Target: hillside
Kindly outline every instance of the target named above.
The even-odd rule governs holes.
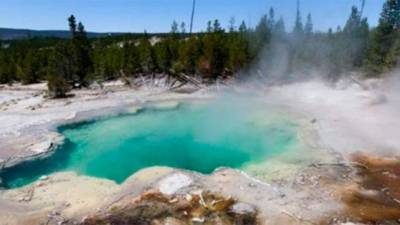
[[[50,37],[65,38],[69,38],[70,36],[70,32],[65,30],[36,30],[24,29],[4,28],[0,28],[0,39],[3,40],[8,40],[23,39],[31,37]],[[89,37],[100,37],[112,35],[110,36],[116,36],[124,34],[125,33],[103,33],[89,32],[87,33]]]

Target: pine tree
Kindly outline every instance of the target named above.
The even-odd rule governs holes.
[[[201,72],[208,77],[215,80],[219,76],[223,74],[225,67],[227,54],[226,45],[224,41],[225,39],[225,32],[222,28],[218,20],[214,20],[213,26],[211,29],[213,33],[209,33],[202,38],[203,45],[202,49],[203,53],[198,62],[198,67]]]
[[[310,36],[312,34],[313,30],[313,26],[312,17],[310,13],[309,13],[307,17],[307,21],[304,28],[304,31],[307,36]]]
[[[173,22],[170,34],[160,35],[157,39],[149,38],[147,34],[143,36],[132,35],[95,38],[88,38],[84,27],[72,14],[68,19],[70,38],[66,39],[36,38],[14,41],[2,41],[5,45],[0,48],[0,83],[10,83],[16,81],[31,83],[40,81],[47,75],[53,95],[61,95],[74,85],[87,86],[92,79],[106,80],[119,78],[122,74],[129,76],[141,73],[183,73],[201,75],[213,79],[246,69],[250,62],[262,58],[266,70],[274,71],[276,66],[285,67],[281,74],[288,74],[292,71],[309,72],[310,68],[322,69],[329,72],[329,76],[335,78],[343,72],[358,70],[362,66],[374,75],[381,73],[400,63],[400,0],[385,0],[378,26],[370,32],[368,22],[357,7],[353,7],[348,19],[342,28],[338,27],[336,31],[331,29],[326,33],[313,31],[313,23],[310,13],[303,23],[299,5],[297,9],[295,26],[290,34],[286,32],[283,18],[277,19],[273,7],[254,28],[249,27],[243,22],[237,27],[233,18],[229,22],[226,33],[218,20],[208,21],[206,33],[186,35],[185,23]],[[262,53],[264,57],[256,57]],[[58,89],[57,85],[63,86]]]
[[[225,43],[225,32],[222,28],[219,22],[219,20],[215,20],[214,23],[213,32],[213,36],[212,34],[214,41],[213,50],[211,59],[211,75],[213,78],[217,78],[219,76],[223,75],[224,70],[225,68],[227,53],[227,51]]]
[[[177,24],[178,23],[174,22],[171,27],[171,30],[169,35],[165,40],[160,43],[159,43],[154,47],[155,51],[155,56],[156,54],[158,68],[163,72],[165,73],[176,72],[180,72],[182,69],[182,65],[178,62],[179,56],[179,48],[180,42],[177,28]]]
[[[290,45],[290,49],[291,53],[290,52],[289,60],[288,73],[292,73],[295,71],[300,74],[302,73],[306,73],[305,69],[306,71],[310,65],[306,65],[305,61],[308,57],[306,56],[310,54],[310,53],[307,48],[307,47],[309,47],[304,44],[304,30],[301,13],[299,0],[297,2],[297,6],[296,17],[294,27],[292,33]]]
[[[360,28],[361,22],[361,14],[358,9],[357,7],[353,6],[351,10],[351,13],[349,18],[347,21],[343,30],[343,32],[349,35],[356,35],[359,28]]]
[[[213,27],[213,32],[216,33],[223,31],[223,30],[219,21],[220,20],[214,20]]]
[[[243,22],[240,24],[238,31],[239,29],[239,32],[244,34],[248,32],[248,29],[246,24],[245,21],[241,21]]]
[[[121,74],[121,70],[125,69],[124,68],[124,53],[121,49],[119,45],[112,45],[102,50],[102,54],[101,58],[103,69],[101,72],[103,72],[102,76],[103,80],[110,80],[118,78]]]
[[[169,39],[156,44],[154,47],[154,50],[156,58],[157,66],[160,70],[160,72],[167,73],[169,73],[172,67],[173,62],[172,57],[173,53],[171,51],[171,46],[170,48],[171,42],[173,40]]]
[[[12,63],[9,55],[2,50],[0,50],[0,84],[10,84],[14,81],[15,77],[14,78],[15,71],[14,73],[13,63]]]
[[[83,86],[87,86],[89,81],[88,80],[88,75],[91,73],[93,64],[90,54],[91,48],[85,29],[82,23],[80,22],[79,22],[76,34],[72,40],[74,55],[75,71],[77,78],[76,82]]]
[[[69,58],[68,54],[69,46],[61,42],[55,47],[55,48],[52,54],[49,59],[49,63],[47,71],[47,79],[48,83],[47,84],[50,97],[59,98],[66,97],[67,93],[71,90],[71,86],[68,81],[68,77],[70,76],[72,68]]]
[[[297,5],[296,18],[295,23],[293,31],[293,34],[298,37],[302,35],[304,31],[303,26],[301,14],[300,9],[299,0],[298,1]]]
[[[66,95],[70,92],[71,88],[69,84],[63,77],[56,75],[53,75],[49,76],[47,85],[48,87],[49,96],[53,98],[63,98],[68,96]]]
[[[275,19],[275,12],[273,8],[271,7],[269,11],[268,26],[269,28],[273,30],[274,29],[276,24]]]
[[[257,43],[260,47],[268,42],[269,42],[270,37],[271,33],[270,27],[268,25],[268,16],[266,15],[264,15],[260,20],[256,27],[255,32],[257,37],[258,43]]]
[[[388,54],[387,61],[388,65],[391,67],[393,67],[397,65],[400,65],[400,30],[398,30],[396,35],[397,37],[391,49]]]
[[[77,30],[76,19],[74,15],[71,15],[68,19],[69,24],[69,28],[72,40],[73,39],[74,39],[76,35]]]
[[[138,45],[139,50],[141,69],[141,71],[146,74],[149,74],[154,72],[156,68],[156,63],[154,51],[149,39],[149,38],[146,32],[142,38],[141,38],[139,46]]]
[[[17,75],[20,80],[21,80],[22,84],[30,84],[35,83],[39,81],[39,67],[36,56],[35,52],[31,49],[29,49],[19,65],[17,65]]]
[[[231,33],[235,32],[236,29],[235,24],[236,22],[234,17],[231,17],[229,21],[229,32]]]
[[[133,75],[139,72],[140,70],[140,58],[139,54],[138,49],[134,43],[125,42],[123,49],[123,66],[124,72],[128,75]]]
[[[65,64],[62,76],[68,82],[76,84],[80,86],[87,86],[89,81],[87,76],[92,72],[93,66],[93,62],[90,55],[91,50],[91,46],[89,41],[84,27],[82,23],[80,22],[76,25],[76,19],[72,14],[68,19],[70,34],[71,38],[66,44],[58,45],[58,53],[59,57],[63,60]]]
[[[341,57],[344,61],[342,66],[345,67],[349,70],[353,69],[355,66],[356,68],[360,67],[365,57],[369,33],[369,26],[366,18],[362,19],[361,14],[357,7],[353,6],[351,10],[351,13],[349,17],[343,30],[343,34],[340,36],[342,40],[342,47],[343,51]]]
[[[186,25],[183,21],[180,26],[182,36],[184,36],[186,33]]]
[[[71,36],[71,38],[68,42],[60,41],[49,60],[49,65],[47,71],[48,87],[50,94],[55,97],[65,97],[66,93],[69,91],[71,83],[75,84],[76,83],[80,86],[88,86],[88,76],[92,69],[93,63],[90,54],[91,47],[82,23],[76,24],[76,19],[72,14],[68,19]]]
[[[243,68],[244,68],[249,59],[249,54],[248,43],[246,39],[247,32],[247,28],[245,23],[243,21],[239,29],[239,32],[231,33],[229,38],[228,47],[229,52],[228,53],[228,61],[227,65],[228,65],[230,71],[234,73]]]
[[[211,33],[212,31],[212,21],[208,21],[207,26],[207,30],[206,31],[207,33]]]
[[[274,29],[274,36],[282,40],[284,37],[286,33],[285,23],[283,17],[281,17],[276,23]]]
[[[196,64],[199,59],[200,55],[200,46],[198,38],[194,36],[192,36],[181,45],[180,50],[179,57],[179,61],[183,68],[183,72],[187,73],[192,75],[196,73]]]
[[[396,41],[400,36],[399,32],[400,26],[400,0],[387,0],[384,4],[379,23],[377,27],[373,32],[368,51],[368,56],[366,61],[365,66],[370,75],[374,75],[379,74],[391,68],[394,62],[397,62],[396,58],[399,56],[393,54],[393,48],[395,48]]]
[[[171,33],[174,34],[178,34],[179,32],[179,27],[177,22],[175,21],[173,21],[171,28]]]
[[[395,30],[400,28],[400,0],[386,0],[386,1],[383,6],[383,11],[380,18],[379,25],[386,25],[390,27],[391,29]]]

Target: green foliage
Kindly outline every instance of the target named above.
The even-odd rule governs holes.
[[[82,23],[78,23],[77,33],[73,34],[72,45],[72,54],[74,66],[74,72],[77,78],[76,82],[83,86],[87,86],[89,81],[87,79],[88,75],[91,73],[93,64],[92,60],[90,56],[91,46],[87,37],[85,29]]]
[[[267,15],[264,15],[260,20],[258,24],[255,29],[255,43],[254,49],[255,48],[257,49],[261,47],[262,48],[267,44],[270,42],[271,34],[271,28],[273,28],[269,26],[270,22]]]
[[[181,62],[182,68],[183,68],[182,72],[189,74],[195,74],[197,70],[197,62],[199,58],[201,53],[200,46],[200,42],[199,38],[195,37],[191,37],[188,39],[183,41],[183,42],[180,47],[179,54],[179,60],[177,61]]]
[[[303,34],[304,30],[302,20],[300,9],[298,7],[296,14],[295,24],[293,30],[293,34],[297,36],[301,36]]]
[[[228,65],[229,71],[233,72],[234,73],[240,70],[241,69],[245,68],[246,64],[250,61],[249,50],[249,45],[247,39],[247,29],[246,25],[243,21],[240,26],[238,31],[232,30],[229,36],[228,49]]]
[[[93,64],[91,54],[91,46],[86,34],[83,24],[80,21],[77,26],[75,17],[72,14],[68,19],[71,36],[71,40],[60,40],[49,59],[48,73],[48,78],[54,78],[55,81],[63,80],[75,86],[81,87],[82,86],[87,86],[89,82],[88,78],[93,69],[92,66]],[[63,82],[54,82],[54,84],[60,84]]]
[[[400,61],[400,32],[399,29],[395,35],[397,37],[393,45],[388,54],[388,56],[386,62],[391,68],[397,65],[399,65]]]
[[[351,69],[355,67],[361,67],[364,59],[365,59],[369,35],[369,26],[366,18],[361,18],[361,12],[353,5],[349,19],[347,21],[345,26],[343,30],[343,40],[344,44],[343,49],[345,50],[343,54],[343,58],[346,62],[346,66]]]
[[[94,72],[98,80],[106,80],[104,81],[115,79],[119,77],[119,74],[122,69],[126,69],[128,71],[133,71],[137,70],[138,66],[133,64],[134,61],[130,61],[128,62],[124,61],[125,58],[128,59],[131,57],[132,49],[127,46],[125,51],[121,51],[120,47],[116,45],[95,49],[93,53],[94,68],[95,68]]]
[[[72,75],[73,67],[70,63],[70,56],[68,55],[69,51],[69,43],[60,42],[55,48],[51,55],[49,59],[49,63],[47,71],[47,81],[49,96],[56,98],[60,98],[65,97],[70,90],[72,85],[68,82],[68,78]]]
[[[56,75],[52,75],[48,77],[48,84],[47,82],[48,88],[49,96],[55,98],[63,98],[67,96],[67,94],[71,89],[71,87],[67,81],[61,76]]]
[[[309,13],[307,17],[307,21],[304,28],[304,31],[306,35],[311,35],[313,31],[313,26],[312,17],[310,13]]]
[[[227,56],[226,39],[225,32],[222,28],[218,20],[215,20],[211,29],[209,33],[201,38],[202,51],[197,66],[199,70],[202,74],[208,78],[215,79],[219,76],[223,74],[225,69]],[[211,22],[208,23],[211,24]]]
[[[208,21],[205,33],[187,34],[185,23],[172,22],[170,33],[160,34],[135,34],[94,38],[89,39],[82,23],[77,21],[73,15],[68,18],[70,39],[40,38],[0,42],[0,83],[11,83],[16,81],[28,84],[39,82],[45,79],[49,80],[49,89],[56,96],[63,96],[72,88],[88,86],[94,80],[104,81],[118,78],[122,76],[134,76],[161,73],[169,74],[180,73],[206,78],[212,81],[224,76],[247,71],[251,66],[258,75],[263,74],[267,76],[290,77],[296,74],[309,74],[313,70],[321,70],[327,73],[330,78],[336,79],[347,72],[364,69],[371,75],[377,75],[394,67],[399,63],[400,51],[400,0],[386,0],[378,26],[370,31],[367,19],[362,17],[360,10],[354,6],[345,25],[334,30],[330,29],[327,33],[313,31],[312,15],[308,14],[304,26],[299,8],[297,12],[293,32],[286,32],[284,18],[277,19],[273,7],[263,16],[255,27],[248,27],[244,21],[236,26],[234,17],[230,19],[227,32],[218,20]]]
[[[138,47],[135,44],[135,42],[129,41],[125,41],[123,49],[123,69],[128,75],[132,75],[137,74],[140,70],[141,67],[139,53]]]
[[[25,56],[17,66],[17,71],[16,69],[17,76],[21,81],[24,84],[29,84],[34,83],[39,81],[39,76],[40,78],[39,71],[39,66],[37,60],[38,59],[35,55],[34,51],[29,49]]]
[[[368,50],[368,58],[367,56],[365,67],[369,75],[374,75],[379,74],[391,68],[398,61],[399,53],[397,49],[398,47],[398,40],[400,37],[400,0],[387,0],[384,4],[379,23],[378,27],[373,31]]]
[[[139,45],[139,51],[141,70],[142,73],[149,74],[155,72],[157,64],[156,63],[156,56],[153,47],[150,42],[149,38],[147,34],[145,34],[143,38],[141,38]]]
[[[71,38],[75,38],[77,30],[76,19],[74,15],[71,15],[68,19],[70,34],[71,32]]]

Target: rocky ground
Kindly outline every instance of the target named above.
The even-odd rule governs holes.
[[[191,172],[164,168],[150,168],[135,174],[120,186],[111,181],[65,173],[53,174],[23,188],[0,191],[0,224],[178,224],[375,224],[400,224],[399,178],[400,174],[398,152],[400,145],[396,134],[400,133],[398,123],[398,97],[394,82],[387,83],[374,81],[363,86],[353,83],[332,88],[321,82],[313,81],[267,88],[257,96],[269,106],[278,106],[288,114],[296,118],[301,126],[299,137],[303,142],[302,151],[279,157],[255,168],[246,168],[247,173],[235,170],[222,168],[207,176]],[[62,139],[53,129],[57,124],[70,122],[132,110],[151,102],[156,107],[174,107],[177,101],[207,99],[214,95],[210,89],[189,93],[170,93],[156,88],[133,90],[114,82],[101,89],[74,91],[74,98],[55,100],[45,98],[44,85],[4,87],[0,88],[0,161],[3,168],[25,160],[49,154]],[[246,92],[247,88],[237,87],[234,92]]]

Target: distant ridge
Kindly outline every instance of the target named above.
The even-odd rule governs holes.
[[[0,28],[0,39],[3,40],[12,40],[25,39],[33,37],[47,37],[64,38],[68,38],[71,36],[70,35],[69,31],[63,30],[38,30],[24,29],[4,28]],[[113,36],[118,36],[123,35],[129,33],[120,33],[116,32],[110,33],[106,33],[88,32],[88,37],[92,38],[96,37]]]

